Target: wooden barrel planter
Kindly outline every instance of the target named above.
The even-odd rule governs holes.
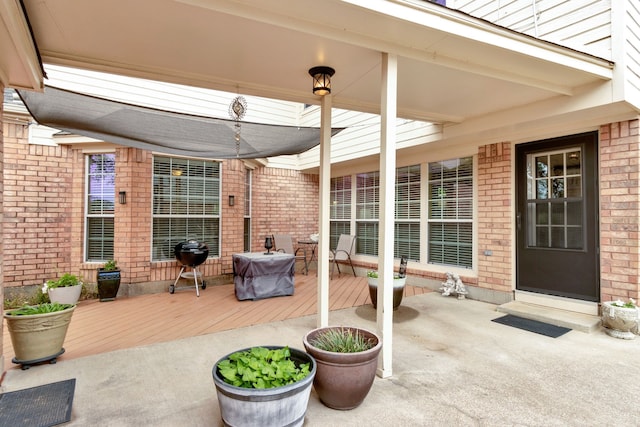
[[[303,425],[312,386],[316,371],[316,362],[313,357],[301,350],[290,348],[291,358],[296,364],[310,363],[310,374],[302,380],[284,386],[264,389],[244,388],[231,385],[225,382],[217,367],[219,362],[229,357],[232,353],[222,358],[214,364],[212,372],[222,419],[225,426],[245,426],[268,427],[301,426]],[[264,346],[271,349],[282,347]]]

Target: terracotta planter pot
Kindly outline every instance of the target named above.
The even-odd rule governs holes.
[[[361,404],[370,390],[376,375],[378,358],[382,345],[380,338],[374,333],[363,329],[346,327],[375,341],[374,347],[366,351],[354,353],[337,353],[321,350],[311,344],[320,333],[325,330],[344,327],[328,327],[311,330],[304,336],[303,341],[306,351],[316,359],[317,365],[317,370],[313,385],[322,403],[328,407],[341,410],[353,409]]]
[[[612,301],[602,303],[602,324],[607,334],[613,337],[624,339],[633,339],[638,332],[639,312],[638,308],[630,308],[614,306]]]
[[[402,278],[398,278],[393,280],[393,310],[397,310],[401,303],[403,297],[406,281],[406,277]],[[368,277],[368,283],[370,298],[372,302],[374,309],[378,308],[377,307],[377,296],[378,278]]]
[[[300,350],[290,348],[292,360],[297,364],[310,363],[310,372],[308,376],[301,380],[286,386],[262,389],[236,387],[225,382],[217,367],[219,362],[228,358],[230,354],[218,360],[213,366],[212,373],[223,423],[227,426],[258,426],[262,427],[299,426],[303,425],[312,386],[317,366],[315,360],[308,354]],[[273,346],[264,346],[271,349],[282,348]],[[243,351],[248,349],[238,350]]]
[[[61,311],[50,313],[30,315],[11,316],[12,309],[3,314],[6,321],[15,355],[12,363],[22,364],[24,370],[29,365],[45,361],[55,361],[56,357],[64,352],[63,345],[75,306]]]
[[[51,302],[56,302],[62,304],[76,304],[78,301],[81,294],[82,289],[82,285],[74,285],[76,286],[71,286],[52,288],[48,289],[47,293]]]

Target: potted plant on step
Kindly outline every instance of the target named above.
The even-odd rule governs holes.
[[[368,393],[372,385],[376,374],[378,357],[382,346],[380,338],[374,333],[361,328],[335,326],[319,328],[310,331],[304,336],[303,341],[306,351],[313,356],[317,363],[317,370],[313,385],[322,403],[326,406],[334,409],[345,410],[352,409],[360,405]]]
[[[121,278],[121,272],[117,265],[117,260],[108,260],[102,268],[97,268],[97,284],[99,299],[102,302],[115,300],[120,286]]]
[[[613,337],[624,339],[634,339],[639,327],[639,312],[640,310],[632,298],[626,303],[621,300],[602,302],[602,324],[607,334]]]
[[[44,283],[42,290],[43,294],[47,294],[49,298],[50,302],[64,304],[76,304],[82,292],[83,282],[75,275],[69,273],[65,273],[56,280],[49,280]]]
[[[234,426],[302,426],[306,412],[311,389],[316,370],[316,362],[310,355],[300,350],[287,347],[271,346],[253,347],[234,352],[218,360],[214,366],[212,372],[222,418],[225,425]]]
[[[15,355],[11,362],[22,365],[22,369],[28,369],[31,365],[47,361],[54,364],[58,356],[65,352],[63,344],[73,312],[77,308],[75,304],[44,303],[32,306],[24,306],[19,308],[8,310],[3,314],[6,321]]]

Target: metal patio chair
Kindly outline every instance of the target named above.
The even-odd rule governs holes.
[[[275,247],[277,252],[280,252],[294,255],[296,261],[301,260],[304,262],[304,274],[308,274],[308,267],[306,250],[304,247],[300,247],[294,250],[292,236],[289,234],[275,234],[274,239]],[[299,252],[303,252],[300,255]]]
[[[348,262],[352,269],[354,277],[356,275],[355,270],[351,259],[351,255],[355,247],[356,235],[351,235],[341,234],[335,249],[330,251],[329,260],[332,264],[331,275],[332,279],[334,269],[337,264],[338,272],[341,275],[339,264]]]

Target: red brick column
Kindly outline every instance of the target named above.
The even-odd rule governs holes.
[[[510,143],[503,142],[479,147],[478,160],[477,196],[478,256],[478,286],[500,292],[509,292],[513,291],[512,272],[515,267],[512,255],[513,245],[513,211],[512,206],[514,195],[514,191],[512,187],[512,174],[511,147]],[[485,255],[485,251],[491,251],[491,255]]]
[[[600,226],[601,302],[619,299],[627,300],[631,298],[638,300],[640,288],[640,246],[638,229],[640,210],[640,191],[639,178],[640,148],[639,121],[637,119],[600,126]]]

